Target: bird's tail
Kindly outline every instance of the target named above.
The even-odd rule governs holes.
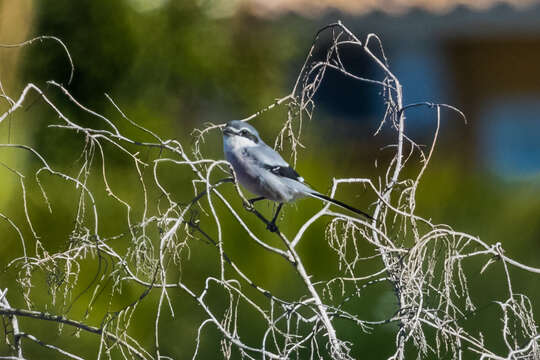
[[[307,195],[336,205],[348,210],[349,210],[359,215],[361,215],[370,220],[375,220],[372,216],[365,212],[348,205],[340,201],[319,193],[317,192],[308,192]]]

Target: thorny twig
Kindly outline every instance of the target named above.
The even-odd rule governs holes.
[[[490,245],[475,237],[432,222],[416,214],[416,192],[431,160],[439,137],[441,110],[460,111],[451,105],[428,103],[403,104],[402,86],[391,70],[378,35],[369,34],[363,42],[340,22],[327,25],[317,33],[291,92],[242,121],[254,121],[263,113],[284,105],[289,111],[274,145],[281,150],[290,149],[294,164],[303,145],[300,141],[303,129],[315,110],[315,96],[328,71],[337,71],[353,81],[363,81],[381,92],[387,110],[375,134],[389,130],[395,135],[394,154],[378,181],[364,178],[334,179],[330,196],[334,196],[342,183],[365,188],[374,195],[373,222],[333,211],[326,204],[291,236],[278,230],[270,236],[279,240],[279,244],[270,243],[251,224],[254,215],[268,224],[263,214],[250,205],[240,187],[229,176],[231,170],[226,162],[206,157],[202,147],[205,136],[223,125],[210,125],[196,132],[193,150],[186,150],[178,140],[166,140],[130,119],[108,94],[107,98],[124,122],[142,133],[139,138],[125,136],[118,123],[80,103],[63,85],[49,80],[50,91],[58,91],[75,107],[98,121],[91,127],[81,126],[75,116],[69,117],[41,88],[29,82],[15,100],[2,91],[2,95],[10,106],[0,114],[0,122],[19,113],[33,91],[58,119],[47,131],[66,130],[84,144],[77,171],[67,172],[53,167],[39,149],[23,144],[0,144],[3,151],[25,151],[35,160],[34,180],[50,213],[54,210],[44,174],[63,181],[78,199],[73,227],[63,249],[52,249],[43,241],[48,232],[35,226],[27,190],[33,179],[20,170],[1,164],[20,184],[24,220],[21,224],[2,211],[0,216],[16,234],[24,255],[10,259],[7,270],[15,273],[25,303],[15,307],[7,301],[7,289],[0,291],[0,312],[10,347],[10,358],[23,359],[23,338],[71,358],[81,358],[57,345],[47,344],[31,333],[29,324],[21,329],[20,318],[57,323],[99,336],[97,358],[118,354],[121,358],[165,358],[162,318],[170,317],[180,322],[173,298],[188,295],[205,318],[198,328],[193,359],[198,356],[206,328],[212,324],[222,336],[221,350],[227,359],[238,353],[242,358],[285,359],[301,357],[314,358],[351,359],[359,349],[344,339],[337,320],[349,321],[362,334],[389,323],[398,324],[391,359],[404,359],[406,345],[410,343],[420,356],[431,354],[459,359],[466,350],[485,359],[536,359],[540,357],[538,333],[529,298],[514,291],[509,266],[539,275],[540,270],[523,264],[507,256],[500,244]],[[472,258],[487,258],[483,271],[497,262],[504,269],[507,300],[497,302],[501,311],[501,333],[507,353],[497,353],[485,343],[483,335],[465,328],[461,320],[477,308],[470,296],[468,277],[462,263]],[[270,286],[255,283],[256,276],[227,254],[231,240],[238,237],[257,245],[261,256],[274,257],[290,266],[302,285],[301,295],[276,296]],[[306,267],[304,257],[298,249],[312,225],[324,217],[330,219],[325,238],[337,258],[339,271],[329,279],[315,279]],[[351,304],[376,284],[390,284],[397,303],[394,314],[385,319],[369,319]],[[409,108],[424,106],[435,110],[436,131],[427,152],[406,135],[406,113]],[[138,306],[155,294],[154,347],[146,350],[129,332],[138,320]],[[125,157],[132,166],[140,197],[136,200],[113,182],[107,159],[111,152]],[[204,243],[210,244],[218,254],[207,261],[217,264],[217,274],[199,274],[198,285],[180,275],[190,267],[190,251]],[[342,54],[343,47],[352,47],[365,54],[384,75],[379,79],[370,79],[352,72]],[[102,189],[125,213],[124,229],[115,236],[104,236]],[[45,274],[51,301],[45,306],[66,311],[57,316],[38,309],[35,274]],[[191,179],[194,198],[190,201],[178,193],[163,170],[169,167]],[[249,308],[264,329],[258,342],[246,335],[250,331],[238,316]],[[141,295],[116,312],[112,303],[127,287],[145,287]],[[107,301],[107,311],[98,327],[87,324],[98,300]],[[90,263],[99,264],[90,284],[83,285],[80,274]],[[79,321],[66,316],[75,305],[87,300],[83,317]],[[58,38],[40,37],[15,46],[26,46],[38,40],[56,40],[67,51],[73,74],[73,65],[66,47]],[[404,178],[401,171],[407,166],[419,168],[414,178]],[[143,161],[140,157],[140,149],[156,149],[157,154]],[[231,233],[226,217],[238,223],[239,230]],[[224,298],[225,310],[218,306],[217,292]],[[378,263],[375,271],[368,271],[363,264]],[[420,164],[413,164],[414,154],[419,155]],[[235,192],[227,194],[232,182]],[[96,174],[102,180],[96,188]],[[239,198],[249,211],[243,211]]]

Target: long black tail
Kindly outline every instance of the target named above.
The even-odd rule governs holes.
[[[311,192],[313,193],[307,193],[311,196],[336,205],[351,211],[357,214],[361,215],[370,220],[375,220],[372,216],[361,210],[355,208],[344,203],[340,201],[327,196],[316,192]]]

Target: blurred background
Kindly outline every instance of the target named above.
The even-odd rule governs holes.
[[[501,242],[508,255],[530,266],[540,267],[540,3],[536,1],[448,0],[331,1],[283,0],[190,0],[57,1],[5,0],[0,2],[0,44],[17,43],[39,35],[52,35],[62,39],[69,49],[75,65],[74,79],[68,86],[69,64],[61,48],[52,42],[38,42],[29,47],[14,49],[0,48],[0,80],[6,93],[16,99],[28,81],[50,91],[45,81],[53,79],[64,84],[81,103],[112,118],[119,118],[103,94],[108,93],[129,117],[162,136],[192,144],[190,132],[208,122],[219,123],[248,116],[290,92],[317,29],[340,18],[361,40],[370,32],[380,35],[391,67],[403,84],[405,104],[424,101],[452,104],[467,115],[467,125],[454,113],[443,111],[439,145],[418,192],[417,213],[437,223],[447,223],[457,230],[470,233],[491,244]],[[378,88],[344,78],[340,74],[329,72],[318,95],[315,115],[306,127],[296,169],[314,186],[324,192],[331,187],[331,177],[378,177],[375,160],[387,158],[382,147],[392,141],[390,134],[373,137],[385,110]],[[53,164],[69,169],[76,160],[66,160],[68,145],[80,149],[80,138],[47,128],[57,117],[38,101],[27,103],[24,111],[1,124],[0,143],[28,143],[46,154]],[[202,319],[191,299],[178,299],[177,320],[171,321],[167,354],[175,358],[186,358],[193,353],[197,327]],[[54,218],[49,215],[38,193],[29,191],[34,217],[46,248],[61,247],[72,220],[69,216],[72,204],[59,198]],[[289,282],[288,269],[238,242],[229,251],[254,256],[243,265],[268,288],[282,294],[298,284]],[[481,262],[470,265],[475,299],[483,310],[470,318],[489,335],[491,322],[500,321],[489,312],[494,299],[503,300],[496,292],[498,275],[480,274]],[[375,330],[373,335],[350,334],[357,352],[383,359],[392,352],[392,326]],[[18,179],[4,169],[0,179],[0,212],[16,220],[25,221]],[[435,112],[425,108],[414,108],[407,113],[407,134],[419,143],[429,145],[435,129]],[[322,263],[318,255],[330,250],[314,230],[312,242],[301,247],[309,271],[321,277],[331,272],[334,265]],[[387,288],[368,296],[364,304],[374,320],[391,316],[396,304]],[[285,118],[285,112],[278,109],[253,122],[267,142],[271,144]],[[528,293],[538,314],[540,286],[538,278],[513,269],[515,291]],[[289,208],[285,230],[294,231],[319,205],[307,199],[305,204]],[[377,78],[376,66],[353,50],[347,56],[355,73]],[[1,161],[22,171],[34,169],[30,157],[17,152],[2,150]],[[202,343],[201,358],[213,359],[219,347],[214,330],[209,330]],[[58,91],[51,91],[50,98],[63,104],[61,108],[80,122],[91,120],[74,110]],[[20,244],[10,233],[0,244],[0,254],[20,253]],[[110,169],[113,183],[122,184],[126,165],[114,157]],[[344,189],[340,197],[369,210],[369,202],[349,189]],[[221,157],[221,140],[216,136],[203,145],[207,154]],[[44,226],[51,221],[58,222],[58,233],[44,232]],[[0,277],[7,284],[13,284],[13,274],[4,271]],[[0,255],[0,266],[5,267],[12,256]],[[214,252],[194,246],[190,251],[205,254]],[[493,333],[493,347],[499,347],[497,333]],[[57,335],[43,333],[53,344]],[[0,113],[8,109],[7,102],[0,103]],[[148,330],[141,327],[134,329],[141,336]],[[51,311],[55,305],[35,304]],[[83,335],[80,341],[92,342],[90,335]],[[189,185],[181,196],[188,200]],[[137,290],[125,295],[137,298]],[[147,344],[153,342],[150,330]],[[204,272],[204,262],[197,265]],[[44,303],[50,302],[44,292]]]

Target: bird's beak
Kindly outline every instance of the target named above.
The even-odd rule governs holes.
[[[236,133],[232,130],[232,128],[228,126],[227,126],[225,126],[222,131],[224,135],[232,135]]]

